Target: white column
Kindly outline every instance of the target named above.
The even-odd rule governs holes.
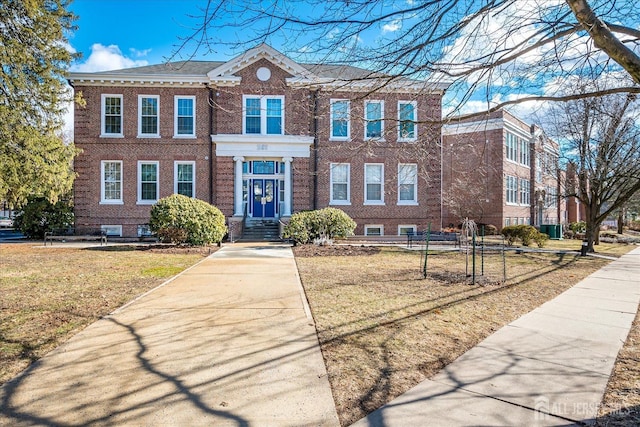
[[[238,156],[233,158],[235,163],[234,186],[234,216],[243,216],[243,190],[242,186],[243,182],[242,176],[243,172],[243,165],[244,157]]]
[[[284,212],[282,212],[282,216],[291,216],[292,199],[291,201],[292,194],[291,188],[292,178],[291,164],[294,158],[288,157],[283,158],[284,166]]]

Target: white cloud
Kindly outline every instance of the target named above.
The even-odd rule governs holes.
[[[383,25],[382,29],[383,33],[394,32],[399,31],[402,27],[402,21],[399,19],[395,19]]]
[[[71,71],[78,72],[92,72],[105,71],[149,65],[147,60],[135,60],[122,54],[120,48],[116,45],[105,46],[99,43],[92,45],[90,54],[84,62],[75,65],[71,67]],[[137,53],[142,53],[147,54],[149,50],[138,51],[132,48],[132,52],[137,56],[141,56]]]
[[[117,45],[113,45],[105,46],[99,43],[91,45],[91,52],[85,61],[74,65],[70,67],[70,71],[75,72],[93,72],[106,71],[148,65],[148,61],[140,59],[133,59],[123,54]],[[75,106],[71,103],[65,107],[68,109],[64,115],[64,132],[68,135],[72,135],[73,131],[74,116],[73,111]],[[139,50],[130,48],[131,55],[138,58],[146,56],[150,51],[150,49]],[[70,44],[67,50],[76,52]]]
[[[133,56],[138,57],[136,58],[146,57],[152,50],[151,48],[147,49],[139,50],[134,48],[130,48],[129,50]]]

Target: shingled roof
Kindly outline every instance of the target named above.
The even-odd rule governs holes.
[[[206,76],[208,72],[217,68],[224,64],[224,61],[193,61],[178,61],[123,69],[92,73],[97,77],[101,74],[118,75],[141,75],[160,76],[173,75],[177,76],[182,75],[186,75],[193,76],[197,75]],[[318,77],[323,78],[341,79],[345,80],[365,78],[370,78],[376,76],[372,72],[364,69],[348,65],[318,64],[309,64],[301,63],[302,66]]]

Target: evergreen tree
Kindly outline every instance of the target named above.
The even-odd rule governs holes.
[[[0,200],[5,199],[14,207],[22,206],[29,195],[44,196],[55,202],[60,195],[70,191],[73,180],[71,162],[76,152],[72,145],[65,145],[61,136],[62,121],[65,105],[73,97],[64,79],[65,71],[76,55],[70,51],[66,37],[73,28],[74,15],[67,10],[70,0],[3,0],[0,4],[0,98]]]

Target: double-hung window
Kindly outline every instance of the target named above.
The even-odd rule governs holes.
[[[550,186],[546,186],[545,188],[546,196],[546,207],[552,208],[556,208],[557,206],[557,192],[556,188]]]
[[[330,131],[331,135],[330,139],[337,140],[347,140],[350,136],[350,102],[347,100],[331,100],[330,111]]]
[[[106,161],[101,161],[101,203],[106,204],[123,204],[122,183],[122,161],[116,160],[108,160]]]
[[[196,115],[195,96],[174,96],[174,138],[193,138],[196,136],[195,125],[196,127],[195,119]]]
[[[384,164],[365,164],[365,204],[384,204]]]
[[[365,139],[382,138],[383,133],[384,103],[383,101],[365,101]]]
[[[138,137],[159,137],[159,96],[155,95],[138,95]]]
[[[398,205],[413,205],[417,204],[417,164],[398,164]]]
[[[195,161],[176,161],[174,164],[174,193],[190,197],[195,197]]]
[[[243,100],[244,105],[243,112],[244,116],[243,131],[246,134],[271,135],[282,135],[284,132],[284,96],[254,96],[244,95]]]
[[[506,179],[506,202],[509,204],[518,204],[518,178],[513,176],[506,176],[505,181]]]
[[[530,205],[530,181],[526,179],[520,179],[520,204],[523,205]]]
[[[398,141],[403,142],[411,142],[417,140],[417,118],[416,109],[417,105],[416,101],[398,101]]]
[[[350,164],[346,163],[331,163],[330,168],[330,204],[339,205],[350,205]]]
[[[102,94],[101,98],[102,102],[101,109],[101,136],[110,137],[123,137],[123,96],[119,94],[111,95],[113,94]]]
[[[530,166],[530,149],[528,140],[524,139],[525,138],[521,138],[519,139],[520,143],[520,162],[521,164],[526,166]]]
[[[508,132],[506,133],[505,142],[506,158],[514,162],[518,162],[518,138],[513,134]]]
[[[158,191],[159,181],[159,163],[156,161],[138,161],[138,204],[152,204],[157,202],[159,190]]]

